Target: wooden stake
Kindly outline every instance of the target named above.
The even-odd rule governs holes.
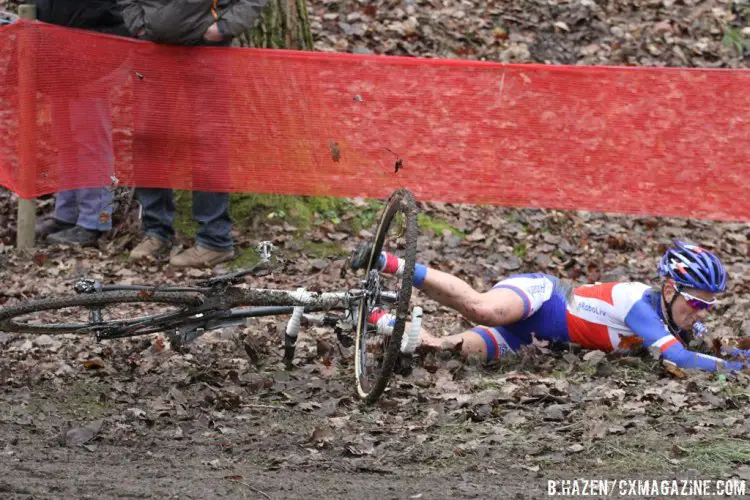
[[[34,185],[36,177],[36,86],[34,52],[34,48],[30,33],[26,32],[19,38],[19,73],[20,113],[20,166],[21,186],[25,187]],[[17,236],[16,245],[18,249],[33,248],[35,241],[36,205],[34,198],[19,198],[17,213]],[[19,8],[19,15],[22,19],[31,20],[36,20],[36,6],[32,4],[21,4]]]

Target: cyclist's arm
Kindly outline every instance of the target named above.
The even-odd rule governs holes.
[[[643,301],[639,300],[632,307],[625,318],[625,324],[634,332],[643,339],[645,347],[654,347],[658,348],[663,359],[673,362],[680,368],[693,369],[699,369],[713,372],[720,368],[728,370],[740,370],[746,366],[744,363],[724,360],[720,358],[691,351],[685,348],[680,341],[666,330],[662,322],[650,305]]]

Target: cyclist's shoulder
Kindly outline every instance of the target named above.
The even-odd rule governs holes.
[[[576,289],[613,289],[617,288],[619,290],[643,290],[652,289],[651,285],[636,281],[607,281],[603,282],[598,282],[583,284],[576,286]]]

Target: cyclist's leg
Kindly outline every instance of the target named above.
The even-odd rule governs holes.
[[[420,330],[420,344],[427,347],[437,349],[454,351],[461,345],[461,351],[464,356],[473,355],[480,355],[483,359],[487,358],[489,349],[485,340],[486,335],[484,331],[485,327],[479,327],[457,334],[452,335],[445,337],[437,337],[432,334],[426,329],[423,326]],[[395,315],[379,308],[372,311],[368,318],[368,323],[377,327],[381,333],[390,333],[396,320]],[[411,322],[406,323],[405,331],[411,331]],[[500,340],[502,344],[507,344],[504,340]]]
[[[521,345],[530,344],[530,339],[515,334],[512,330],[503,326],[489,327],[479,325],[463,332],[445,337],[438,337],[430,333],[425,327],[420,328],[420,344],[425,347],[456,352],[460,346],[461,353],[464,357],[473,356],[479,356],[488,363],[506,354],[515,352]],[[382,333],[389,333],[396,320],[394,315],[382,309],[378,308],[371,312],[367,322],[373,325]],[[405,331],[411,331],[411,323],[407,321]],[[518,325],[523,325],[527,321],[521,321]]]
[[[494,288],[485,292],[478,292],[464,280],[453,275],[431,268],[425,268],[423,281],[417,286],[415,279],[415,286],[432,299],[445,306],[453,308],[471,322],[479,324],[506,325],[515,323],[523,319],[528,310],[525,300],[516,290],[507,288]]]
[[[460,345],[462,357],[477,356],[489,363],[516,350],[511,346],[523,343],[518,339],[514,338],[511,332],[504,331],[500,328],[491,328],[483,326],[478,326],[460,333],[441,338],[433,336],[424,327],[420,332],[421,345],[443,350],[456,350]]]
[[[417,263],[415,267],[413,285],[442,305],[453,308],[468,320],[476,324],[507,325],[521,320],[528,311],[528,299],[519,294],[518,290],[505,287],[494,288],[486,292],[478,292],[465,281],[453,275]],[[404,260],[386,252],[382,252],[377,266],[382,273],[398,275],[403,272]],[[369,254],[369,247],[360,245],[354,252],[351,259],[351,265],[354,269],[364,267]]]
[[[509,352],[516,352],[521,346],[532,344],[534,335],[540,339],[558,342],[569,342],[567,330],[565,289],[556,278],[540,273],[515,275],[498,282],[489,293],[513,293],[523,302],[521,319],[512,323],[500,324],[490,327],[479,325],[460,334],[438,339],[426,333],[422,338],[425,344],[449,349],[454,348],[461,342],[463,354],[480,354],[489,362]]]

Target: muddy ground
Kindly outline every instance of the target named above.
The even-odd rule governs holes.
[[[577,477],[607,479],[693,477],[750,479],[749,376],[672,373],[646,353],[622,357],[570,350],[552,352],[542,344],[489,369],[450,358],[427,357],[409,378],[397,378],[376,406],[364,407],[354,397],[349,351],[339,348],[329,330],[303,330],[294,371],[281,364],[283,320],[265,319],[206,335],[191,345],[189,353],[177,353],[158,338],[101,342],[75,337],[37,337],[0,333],[0,498],[301,498],[545,498],[548,479]],[[748,56],[748,4],[735,1],[452,1],[358,2],[310,0],[309,4],[316,49],[537,63],[712,67],[744,67]],[[655,261],[672,239],[694,237],[720,254],[730,268],[730,291],[709,323],[712,339],[730,342],[748,334],[747,225],[642,217],[623,217],[569,212],[420,204],[423,214],[418,260],[462,276],[479,289],[512,272],[546,271],[582,283],[599,280],[634,279],[656,284]],[[137,265],[126,262],[127,251],[137,242],[137,224],[126,221],[95,250],[43,248],[27,254],[14,252],[15,199],[0,189],[0,307],[33,298],[69,292],[72,279],[86,274],[109,282],[185,283],[229,268],[177,273],[164,264]],[[262,239],[272,239],[289,262],[280,271],[248,283],[293,289],[301,285],[337,289],[343,257],[364,236],[351,222],[360,215],[352,213],[319,214],[312,227],[300,228],[280,217],[237,222],[236,241],[243,252]],[[459,332],[467,324],[417,293],[413,303],[425,306],[427,326],[439,333]],[[41,214],[51,210],[49,196],[39,204]],[[693,346],[710,351],[711,343]],[[177,244],[191,243],[183,234]]]
[[[294,370],[283,368],[281,341],[285,318],[263,318],[205,335],[180,354],[158,337],[99,342],[73,336],[31,336],[0,333],[0,420],[1,494],[5,498],[297,498],[307,495],[347,498],[540,498],[546,496],[547,480],[568,477],[605,478],[750,478],[750,417],[747,375],[671,373],[647,353],[625,357],[536,346],[491,368],[446,356],[426,355],[408,378],[397,377],[379,403],[368,408],[357,401],[352,385],[351,353],[326,329],[311,327],[302,330]],[[479,288],[488,288],[500,275],[541,269],[581,282],[597,279],[637,279],[656,284],[654,266],[664,242],[696,232],[729,263],[732,291],[709,323],[713,336],[727,342],[745,334],[747,229],[740,224],[419,203],[424,218],[418,247],[420,260],[463,277]],[[72,278],[86,274],[110,283],[184,283],[232,269],[230,265],[202,271],[175,271],[163,263],[136,264],[126,261],[127,250],[137,241],[137,231],[129,228],[129,238],[104,239],[99,248],[81,250],[43,247],[24,255],[5,245],[0,256],[0,279],[4,285],[0,299],[6,306],[25,299],[69,292]],[[344,254],[370,233],[350,237],[353,219],[345,214],[296,233],[282,221],[267,223],[252,235],[238,230],[238,242],[247,247],[262,239],[273,239],[284,264],[268,276],[247,278],[250,286],[337,290],[347,283],[341,276]],[[412,302],[426,308],[425,325],[440,334],[459,331],[467,325],[457,316],[416,292]],[[307,240],[339,245],[338,255],[323,256],[300,246]],[[6,191],[2,204],[13,203]]]

